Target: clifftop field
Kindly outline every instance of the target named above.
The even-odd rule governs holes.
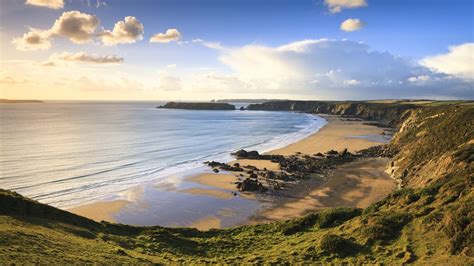
[[[301,218],[287,221],[214,230],[204,232],[188,228],[138,227],[94,221],[33,201],[13,192],[0,190],[0,263],[39,263],[43,264],[86,263],[167,263],[171,262],[198,263],[292,263],[331,262],[335,263],[440,264],[466,265],[474,263],[474,168],[474,104],[470,102],[434,102],[430,101],[414,102],[360,102],[356,103],[340,102],[280,102],[251,105],[250,110],[289,110],[347,115],[389,123],[400,128],[387,148],[393,156],[387,168],[390,174],[400,182],[402,188],[395,191],[387,197],[365,209],[337,208],[311,214]]]

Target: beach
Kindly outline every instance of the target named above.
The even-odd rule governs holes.
[[[214,173],[210,171],[195,174],[184,178],[186,183],[195,184],[183,189],[179,189],[174,192],[186,194],[196,197],[214,198],[215,201],[228,201],[240,198],[254,202],[260,206],[258,211],[245,218],[246,223],[255,223],[289,219],[301,216],[309,212],[338,206],[357,207],[365,207],[387,195],[395,188],[395,182],[384,172],[387,160],[380,158],[366,158],[353,162],[347,163],[337,167],[327,178],[323,183],[319,180],[305,180],[281,191],[276,195],[266,195],[250,192],[239,192],[235,184],[244,177],[235,172],[226,172]],[[324,115],[323,118],[327,120],[327,124],[317,132],[308,137],[282,148],[271,150],[265,154],[290,156],[297,154],[301,156],[322,153],[332,150],[341,151],[345,149],[354,152],[382,144],[377,136],[381,135],[385,130],[376,126],[364,124],[364,121],[343,118],[338,116]],[[85,205],[68,210],[70,211],[97,220],[117,221],[113,219],[126,208],[131,206],[130,202],[121,200],[114,201],[102,201]],[[230,219],[244,214],[234,211],[230,211],[225,207],[216,214],[204,214],[200,217],[187,222],[185,225],[203,230],[223,227],[222,218]],[[243,166],[251,165],[261,169],[279,171],[279,164],[268,160],[237,159],[228,164],[233,164],[237,163]],[[176,190],[176,187],[167,189]]]

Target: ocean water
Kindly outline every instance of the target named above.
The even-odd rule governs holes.
[[[230,153],[240,148],[255,149],[261,152],[284,146],[314,133],[325,124],[325,120],[314,115],[286,112],[242,111],[204,111],[155,109],[161,102],[48,102],[35,104],[0,104],[0,188],[14,190],[33,199],[59,207],[67,208],[100,199],[115,199],[123,192],[136,186],[164,182],[177,182],[185,175],[203,168],[203,162],[208,160],[231,161]],[[171,200],[168,196],[160,200]],[[154,220],[143,223],[151,224]]]

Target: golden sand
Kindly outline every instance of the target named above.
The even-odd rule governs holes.
[[[89,218],[99,222],[102,221],[115,222],[114,215],[118,213],[121,209],[130,203],[130,201],[122,200],[117,200],[113,201],[103,201],[87,204],[69,209],[66,211]]]

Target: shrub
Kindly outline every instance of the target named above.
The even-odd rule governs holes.
[[[302,218],[292,220],[285,223],[281,225],[281,232],[286,235],[290,235],[299,232],[301,232],[307,229],[315,226],[319,226],[321,228],[327,228],[336,226],[348,220],[361,214],[362,213],[361,209],[355,208],[338,207],[338,208],[329,209],[321,212],[317,213],[310,214]]]
[[[412,216],[406,213],[392,213],[394,214],[389,214],[377,216],[369,217],[366,222],[368,224],[360,229],[361,234],[367,241],[367,243],[372,243],[378,241],[389,241],[399,236],[400,232],[403,228],[412,218]]]
[[[320,213],[319,220],[319,227],[322,228],[334,227],[354,217],[361,215],[362,211],[361,209],[355,208],[350,208],[341,207],[337,208],[331,209],[328,211]]]
[[[319,248],[323,254],[333,254],[341,256],[345,256],[351,254],[355,252],[359,249],[358,245],[349,240],[337,235],[331,234],[325,234],[321,239],[319,243]]]

